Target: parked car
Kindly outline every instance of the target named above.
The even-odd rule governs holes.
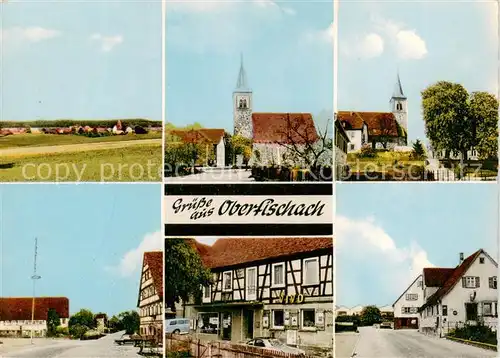
[[[278,351],[285,353],[300,355],[305,355],[305,351],[298,348],[292,347],[287,345],[283,343],[277,339],[271,338],[256,338],[247,342],[246,344],[252,346],[261,347]]]
[[[165,323],[165,333],[182,334],[189,333],[190,329],[190,323],[189,319],[175,318],[177,319],[167,319]]]
[[[392,329],[392,322],[383,322],[380,324],[380,328],[383,329]]]

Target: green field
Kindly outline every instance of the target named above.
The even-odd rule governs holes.
[[[80,181],[93,182],[160,182],[163,174],[162,155],[161,144],[133,146],[124,149],[109,149],[50,154],[25,155],[20,157],[0,158],[0,182],[56,182]],[[38,144],[41,146],[48,145],[47,142]],[[147,139],[141,135],[136,139]],[[91,139],[85,137],[73,136],[78,138]],[[63,135],[59,136],[55,135],[54,137],[68,137]],[[106,138],[122,138],[126,136]],[[53,145],[74,143],[59,143]]]
[[[113,142],[134,140],[153,139],[162,139],[162,132],[151,132],[147,134],[143,134],[115,135],[92,138],[80,135],[37,134],[19,134],[0,137],[0,149],[4,149],[18,147],[33,147],[59,145],[91,143]]]

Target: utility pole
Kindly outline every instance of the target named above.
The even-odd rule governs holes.
[[[32,309],[31,330],[31,344],[33,344],[33,333],[34,329],[35,309],[35,291],[36,281],[42,277],[36,274],[37,265],[36,267],[37,257],[37,238],[35,238],[35,242],[34,261],[34,267],[33,276],[32,274],[31,278],[33,281],[33,288]]]

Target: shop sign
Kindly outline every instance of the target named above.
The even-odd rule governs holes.
[[[279,298],[279,303],[288,304],[299,304],[304,302],[304,295],[302,294],[290,294],[285,296],[282,292]]]
[[[209,323],[213,325],[218,325],[219,323],[219,318],[217,317],[210,317],[209,319]]]

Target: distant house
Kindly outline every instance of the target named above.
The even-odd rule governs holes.
[[[139,310],[140,322],[140,335],[147,336],[155,336],[163,334],[163,255],[161,251],[153,252],[145,252],[143,256],[143,262],[139,287],[140,287],[137,305]]]
[[[119,119],[118,121],[115,125],[112,130],[112,133],[117,135],[124,134],[123,126],[121,121]]]
[[[97,326],[96,328],[99,333],[103,333],[106,331],[107,325],[107,315],[102,313],[96,315],[95,318]]]
[[[418,311],[424,301],[423,275],[419,275],[403,292],[400,296],[394,303],[392,307],[394,308],[394,329],[410,328],[417,329],[419,328],[419,315]]]
[[[455,268],[427,268],[423,269],[424,295],[424,304],[419,308],[420,318],[420,331],[429,334],[434,334],[441,337],[457,326],[467,324],[475,325],[482,323],[496,330],[498,319],[498,297],[497,282],[498,266],[496,261],[484,250],[481,249],[464,259],[464,254],[460,252],[459,263]]]
[[[337,306],[336,309],[336,315],[337,317],[342,316],[346,316],[350,315],[350,309],[348,307],[344,306]]]
[[[218,167],[225,167],[225,156],[224,129],[216,129],[202,128],[200,129],[178,130],[172,130],[168,132],[168,134],[178,138],[181,142],[199,145],[206,145],[206,158],[203,158],[206,166],[209,165],[210,156],[214,155],[215,159],[215,165]]]
[[[9,337],[30,337],[32,329],[34,337],[45,337],[47,333],[47,323],[48,313],[51,309],[55,311],[59,317],[61,327],[68,327],[69,317],[69,300],[65,297],[35,297],[35,303],[34,320],[32,321],[32,312],[33,297],[8,297],[6,298],[0,298],[0,336]]]

